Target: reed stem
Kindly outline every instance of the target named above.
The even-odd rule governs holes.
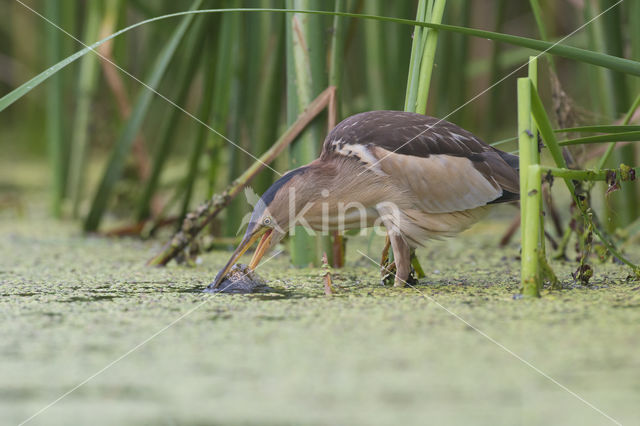
[[[182,38],[192,21],[195,15],[189,14],[183,17],[180,23],[171,36],[169,41],[164,47],[152,66],[149,77],[145,80],[148,87],[142,88],[130,117],[127,121],[117,142],[112,151],[100,183],[93,200],[90,211],[84,223],[84,231],[89,232],[96,231],[106,210],[111,193],[116,182],[120,177],[125,163],[126,157],[137,134],[147,114],[152,99],[155,93],[149,89],[157,88]],[[192,10],[200,6],[202,0],[195,0],[192,5]]]
[[[65,192],[65,144],[63,134],[63,81],[61,75],[53,75],[47,89],[46,106],[46,133],[52,176],[52,200],[51,209],[54,217],[62,217],[62,203]],[[47,46],[46,50],[47,60],[51,65],[62,58],[62,39],[63,33],[53,26],[47,26],[46,31],[46,40]],[[45,3],[45,13],[52,22],[59,23],[61,19],[61,0],[50,0]]]
[[[404,110],[410,112],[415,112],[415,107],[417,99],[420,67],[422,54],[424,49],[423,44],[424,43],[422,33],[427,30],[420,26],[415,26],[413,34],[413,38],[410,59],[408,77],[405,100],[405,105]],[[427,18],[427,0],[419,0],[416,16],[416,22],[425,22]]]
[[[175,133],[179,119],[181,115],[179,110],[171,106],[166,112],[166,116],[161,121],[159,134],[160,138],[154,152],[150,176],[146,182],[137,207],[137,221],[143,221],[151,215],[151,201],[157,190],[162,172],[171,149],[176,140]],[[180,105],[184,104],[195,73],[196,68],[201,59],[201,49],[204,39],[205,20],[203,16],[197,16],[186,40],[185,54],[181,62],[179,71],[175,77],[176,92],[173,99],[176,104]]]
[[[72,218],[78,218],[83,189],[86,180],[85,175],[87,156],[88,133],[90,121],[91,105],[98,78],[98,58],[94,55],[83,56],[80,65],[77,92],[77,100],[71,144],[70,157],[70,167],[67,185],[68,185],[72,206]],[[101,6],[99,2],[89,2],[88,7],[88,17],[84,34],[84,42],[89,42],[97,38],[101,22]]]
[[[539,208],[542,202],[541,198],[541,170],[539,164],[532,164],[527,167],[527,183],[526,192],[520,197],[527,199],[524,215],[525,219],[522,228],[522,252],[521,256],[522,268],[522,291],[524,296],[535,297],[539,297],[542,282],[540,265],[541,251],[541,236],[545,232],[541,227],[541,212]]]
[[[295,13],[287,18],[287,27],[289,48],[287,52],[288,58],[287,76],[288,94],[287,110],[289,118],[298,114],[311,100],[322,81],[326,81],[324,58],[324,50],[322,46],[322,17]],[[319,264],[320,252],[332,253],[331,244],[326,242],[326,238],[317,238],[308,234],[305,229],[298,227],[290,239],[291,261],[293,265],[302,267]],[[292,144],[290,151],[290,167],[295,168],[312,161],[318,156],[322,139],[321,135],[323,129],[318,123],[313,125],[302,134],[299,140]],[[306,10],[311,9],[312,2],[308,0],[289,0],[288,5],[292,8]],[[332,259],[328,261],[333,264]]]
[[[415,112],[422,114],[426,114],[427,103],[429,95],[431,78],[434,66],[434,62],[438,38],[438,29],[427,29],[427,38],[424,47],[424,51],[421,58],[420,73],[417,98],[415,108]],[[429,19],[430,23],[440,24],[442,21],[446,0],[435,0]]]
[[[205,147],[209,131],[205,126],[200,126],[197,131],[192,149],[187,165],[184,184],[179,190],[184,192],[181,205],[181,212],[179,218],[181,224],[188,213],[198,173],[201,157]],[[203,68],[204,80],[203,97],[199,109],[198,115],[204,121],[210,121],[214,102],[213,94],[214,84],[214,75],[216,55],[212,54],[204,58],[204,64]],[[205,48],[213,46],[213,36],[208,36],[205,44]]]
[[[518,129],[520,161],[520,199],[521,221],[521,282],[523,294],[529,296],[538,297],[541,284],[538,251],[540,235],[540,221],[541,191],[538,187],[540,173],[534,152],[537,153],[537,141],[535,137],[532,117],[531,104],[532,82],[530,77],[517,79],[518,121]]]

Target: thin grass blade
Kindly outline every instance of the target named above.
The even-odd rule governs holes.
[[[90,211],[84,223],[84,230],[88,232],[97,230],[106,209],[108,201],[116,181],[120,178],[126,157],[130,150],[132,143],[146,116],[154,94],[150,89],[142,88],[131,115],[114,147],[99,186],[95,194]],[[155,89],[161,80],[186,31],[194,18],[195,14],[185,14],[180,23],[173,33],[168,42],[152,66],[150,76],[145,82],[150,88]],[[193,10],[201,4],[201,0],[195,0],[192,5]]]
[[[424,22],[407,19],[342,12],[312,10],[254,8],[237,8],[233,9],[206,9],[195,11],[186,11],[163,15],[144,20],[122,29],[111,35],[73,54],[29,80],[0,99],[0,111],[5,109],[34,88],[68,65],[107,41],[136,28],[150,23],[182,16],[204,13],[256,12],[295,13],[338,16],[362,19],[370,19],[400,24],[431,28],[463,34],[469,36],[493,40],[542,52],[606,68],[631,75],[640,76],[640,62],[558,43],[547,42],[530,38],[465,27]]]

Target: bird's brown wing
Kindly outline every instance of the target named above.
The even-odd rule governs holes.
[[[335,155],[354,157],[375,172],[390,176],[407,195],[413,196],[424,211],[438,213],[467,210],[493,203],[516,199],[519,192],[518,158],[489,146],[469,132],[452,123],[419,114],[396,111],[372,111],[355,115],[344,120],[328,135],[323,147],[323,159]]]

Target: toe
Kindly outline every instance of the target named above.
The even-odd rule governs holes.
[[[394,287],[396,287],[401,288],[405,286],[405,282],[397,277],[396,276],[394,283]]]

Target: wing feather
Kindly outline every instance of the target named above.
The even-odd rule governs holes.
[[[486,144],[471,133],[450,122],[423,115],[398,111],[371,111],[350,116],[334,128],[327,137],[323,146],[322,158],[327,159],[330,155],[355,156],[377,174],[386,174],[398,182],[399,187],[417,200],[418,206],[429,212],[440,213],[466,210],[501,201],[511,201],[519,194],[518,157],[498,150]],[[376,160],[372,164],[370,156],[365,157],[354,153],[365,152],[374,154]]]
[[[420,210],[431,213],[444,213],[468,210],[486,205],[502,196],[504,190],[493,180],[488,178],[475,168],[470,160],[466,158],[439,154],[425,158],[393,153],[377,147],[374,152],[379,161],[381,169],[395,181],[396,187],[400,189],[413,199],[415,204]]]

